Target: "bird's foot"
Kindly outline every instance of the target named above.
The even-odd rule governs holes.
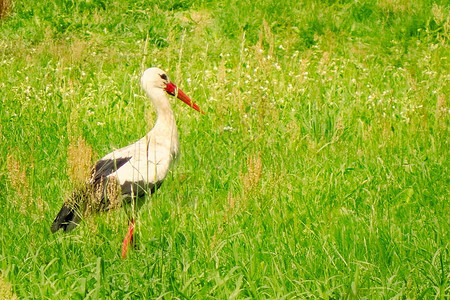
[[[129,245],[131,245],[133,241],[133,230],[134,232],[135,223],[133,219],[132,219],[129,226],[127,233],[123,241],[122,252],[122,258],[126,258],[126,256],[128,249]]]

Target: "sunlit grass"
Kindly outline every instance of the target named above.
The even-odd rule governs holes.
[[[314,1],[282,3],[278,1],[209,3],[202,1],[167,1],[163,3],[87,1],[55,2],[49,10],[44,4],[24,5],[19,2],[0,24],[0,204],[1,218],[0,271],[20,298],[190,298],[444,298],[449,295],[448,250],[448,144],[449,16],[445,1],[342,1],[332,4]],[[137,246],[125,261],[120,258],[120,245],[128,224],[123,210],[91,217],[70,234],[50,234],[50,225],[64,199],[83,177],[89,161],[137,140],[151,128],[155,119],[153,109],[138,84],[142,71],[149,66],[160,66],[207,114],[201,115],[172,99],[180,134],[181,158],[163,185],[144,205],[137,221]]]

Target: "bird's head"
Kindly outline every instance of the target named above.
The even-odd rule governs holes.
[[[141,85],[147,92],[153,89],[161,89],[165,91],[169,94],[176,97],[181,100],[194,109],[202,113],[204,113],[199,107],[199,106],[192,101],[181,89],[178,89],[176,85],[169,80],[169,78],[165,72],[159,68],[153,67],[145,70],[141,78]]]

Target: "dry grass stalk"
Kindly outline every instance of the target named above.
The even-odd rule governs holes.
[[[70,53],[67,55],[70,56],[70,61],[73,63],[79,62],[85,59],[87,53],[89,48],[92,47],[87,41],[78,39],[74,39],[71,44],[70,47]]]
[[[258,40],[254,48],[255,52],[255,56],[259,62],[261,68],[263,72],[270,71],[271,65],[270,58],[273,57],[274,49],[274,39],[270,27],[264,19],[263,26],[260,31]],[[268,44],[269,48],[266,55],[266,51],[264,49],[264,42]]]
[[[26,175],[26,171],[25,167],[21,166],[19,161],[10,153],[7,157],[7,165],[8,175],[11,185],[16,192],[16,196],[13,201],[15,207],[20,206],[20,213],[26,213],[29,204],[31,200],[31,189]]]
[[[263,52],[263,46],[264,32],[262,27],[259,33],[259,38],[255,46],[255,53],[257,57],[261,57]]]
[[[259,153],[256,155],[250,155],[247,159],[247,164],[248,172],[241,175],[242,181],[244,188],[245,192],[247,192],[251,191],[257,186],[260,181],[262,174],[262,161]]]
[[[310,65],[310,56],[311,54],[307,52],[306,52],[302,54],[301,59],[298,66],[297,76],[294,77],[296,81],[296,85],[298,86],[302,86],[304,84],[306,76],[304,75],[307,71]]]
[[[225,86],[227,82],[226,73],[226,63],[225,59],[222,59],[220,62],[218,69],[217,76],[217,82],[223,86]]]
[[[344,123],[343,117],[341,116],[336,120],[335,127],[335,132],[333,137],[333,141],[335,142],[339,140],[339,139],[342,135],[346,127]]]
[[[193,10],[189,11],[185,14],[176,15],[175,17],[178,17],[181,21],[185,23],[189,23],[194,25],[194,30],[199,33],[204,33],[204,29],[210,25],[212,24],[212,19],[211,13],[205,10],[201,10],[197,11]]]
[[[266,41],[269,45],[268,55],[271,56],[273,56],[274,50],[274,40],[273,35],[269,26],[266,20],[264,20],[263,23],[265,37]]]
[[[45,210],[47,206],[47,203],[44,202],[42,198],[43,197],[38,196],[36,199],[36,203],[37,207],[38,208],[41,213],[42,211],[41,217],[44,218],[44,214],[43,213]]]
[[[2,19],[7,16],[10,12],[12,8],[12,5],[10,0],[0,0],[0,19]]]
[[[372,125],[364,123],[360,118],[359,120],[361,127],[361,134],[363,141],[367,141],[371,139],[373,135],[373,130]]]
[[[441,127],[446,128],[446,118],[448,110],[447,107],[446,95],[444,94],[440,94],[438,97],[436,104],[436,113],[435,111],[436,120]]]
[[[46,40],[50,42],[48,42],[43,44],[41,48],[39,48],[39,52],[47,53],[55,57],[64,64],[73,64],[85,60],[87,53],[89,53],[88,49],[92,48],[96,42],[95,38],[88,41],[76,38],[69,42],[67,41],[57,41],[52,39],[53,32],[46,29],[45,34]]]
[[[329,69],[330,57],[330,53],[327,51],[325,51],[322,56],[322,57],[319,62],[318,71],[321,73],[327,71]]]
[[[231,191],[228,194],[228,210],[226,211],[233,211],[235,207],[235,199],[232,194]]]
[[[218,99],[222,98],[224,99],[229,97],[230,96],[226,95],[227,91],[226,87],[227,83],[228,83],[226,69],[227,71],[226,65],[226,61],[223,57],[219,64],[217,71],[217,84],[216,95]],[[233,103],[232,101],[226,101],[225,100],[224,105],[219,106],[217,112],[218,115],[226,115],[227,113],[230,109]]]
[[[411,10],[413,3],[410,3],[414,1],[404,0],[378,0],[377,3],[378,7],[386,11],[391,11],[395,13],[399,13],[398,12],[402,13]]]
[[[287,131],[287,136],[297,142],[301,139],[301,131],[300,126],[299,126],[297,121],[292,121],[288,123],[287,123],[286,127]]]
[[[103,210],[102,207],[104,205],[101,200],[103,195],[108,199],[108,203],[107,210],[113,210],[121,206],[121,191],[119,183],[115,177],[112,177],[108,179],[103,179],[100,181],[107,180],[109,181],[104,185],[102,181],[100,185],[101,187],[105,186],[106,189],[100,188],[102,189],[97,188],[94,192],[93,202],[91,202],[92,208],[94,212]]]
[[[442,42],[447,41],[450,39],[450,16],[447,16],[447,18],[443,26],[444,30],[444,34],[443,32],[444,39],[443,37]]]
[[[305,142],[307,146],[309,151],[313,153],[318,153],[318,152],[320,149],[321,148],[317,140],[313,138],[310,134],[307,134],[305,137]]]
[[[68,169],[68,173],[69,177],[73,183],[77,186],[84,184],[89,177],[91,172],[92,161],[93,155],[93,150],[81,136],[76,141],[72,141],[68,147],[67,151]]]
[[[436,104],[436,118],[439,119],[444,118],[446,115],[447,111],[446,98],[445,94],[440,94],[438,97]]]
[[[5,280],[3,276],[0,273],[0,299],[11,300],[16,300],[19,298],[13,293],[13,289],[11,284]]]

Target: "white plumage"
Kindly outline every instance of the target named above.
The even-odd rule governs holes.
[[[141,78],[141,85],[153,103],[157,114],[157,120],[152,130],[146,135],[135,143],[107,154],[93,166],[91,176],[85,186],[74,191],[64,204],[53,223],[51,229],[53,233],[62,228],[67,232],[75,227],[84,215],[98,211],[107,210],[121,206],[124,199],[135,199],[142,196],[146,193],[155,191],[166,177],[170,167],[179,150],[178,134],[175,120],[167,94],[175,96],[196,110],[203,113],[198,106],[194,103],[180,90],[170,82],[165,72],[158,68],[150,68],[145,71]],[[130,224],[129,240],[132,238],[132,229]]]
[[[110,153],[100,160],[116,160],[122,158],[130,158],[128,161],[114,172],[108,175],[108,177],[116,177],[118,181],[121,185],[131,182],[135,183],[154,184],[158,182],[162,182],[167,175],[172,162],[177,156],[179,147],[178,132],[174,116],[167,96],[165,90],[165,85],[170,82],[160,76],[165,72],[157,68],[146,69],[141,79],[142,87],[153,102],[157,112],[157,120],[152,130],[145,136],[135,143]]]

